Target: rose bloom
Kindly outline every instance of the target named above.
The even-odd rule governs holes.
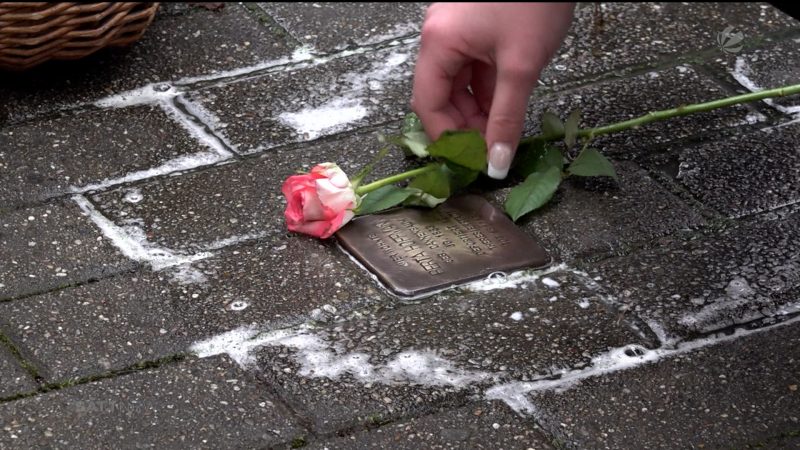
[[[287,207],[285,211],[285,217],[289,231],[299,232],[324,239],[329,237],[354,217],[353,209],[357,207],[358,199],[346,174],[334,163],[323,163],[313,167],[310,173],[290,176],[283,184],[282,191],[287,200]]]

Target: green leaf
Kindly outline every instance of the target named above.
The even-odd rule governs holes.
[[[437,164],[439,167],[435,170],[426,172],[416,177],[408,186],[409,188],[418,189],[435,197],[442,198],[448,198],[451,193],[450,187],[451,183],[449,175],[449,171],[444,164]]]
[[[446,162],[445,167],[450,180],[450,187],[452,193],[467,186],[477,179],[479,171],[470,169],[452,162]]]
[[[581,112],[580,109],[574,109],[569,115],[565,123],[564,128],[565,142],[567,146],[567,150],[574,146],[577,138],[577,134],[579,129]]]
[[[411,188],[407,189],[411,191],[411,195],[408,197],[404,203],[404,205],[415,206],[424,206],[432,208],[442,203],[448,199],[446,198],[439,198],[424,192],[422,190]]]
[[[361,203],[355,212],[359,215],[372,214],[389,208],[397,205],[404,201],[415,192],[392,185],[387,185],[370,192],[363,197]]]
[[[431,156],[440,157],[452,162],[473,170],[483,170],[486,165],[486,157],[487,153],[486,142],[477,130],[470,130],[468,131],[445,131],[436,141],[429,145],[427,149]]]
[[[618,178],[611,162],[595,149],[591,148],[586,148],[575,158],[567,169],[568,174],[580,176],[608,176],[618,180]]]
[[[542,134],[547,139],[553,138],[559,136],[563,136],[564,132],[564,126],[557,115],[550,111],[545,111],[541,117],[541,126]]]
[[[528,176],[524,182],[511,190],[504,205],[506,211],[511,217],[515,221],[524,215],[542,206],[548,202],[557,189],[561,181],[561,171],[556,167],[551,167],[544,172],[535,172]]]
[[[563,168],[563,157],[560,150],[551,144],[540,140],[534,140],[518,147],[514,170],[519,176],[526,177],[535,172],[543,172],[552,167],[557,167],[560,172]]]
[[[448,198],[456,191],[467,186],[477,178],[479,172],[450,162],[445,163],[439,163],[437,169],[418,176],[409,184],[408,188],[418,189],[437,198]]]
[[[424,130],[420,120],[414,113],[410,113],[405,116],[404,123],[400,135],[385,137],[384,139],[401,147],[407,157],[413,155],[422,158],[430,156],[426,148],[431,142]]]
[[[424,131],[421,121],[415,113],[412,112],[405,115],[404,124],[402,129],[402,133]]]
[[[403,136],[399,139],[399,143],[402,147],[418,157],[423,158],[429,156],[427,149],[431,142],[426,133],[417,131],[404,133]]]

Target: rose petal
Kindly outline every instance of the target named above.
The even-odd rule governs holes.
[[[293,224],[288,227],[290,231],[298,232],[320,238],[324,239],[330,237],[332,233],[329,232],[330,227],[330,223],[325,221],[316,221],[314,222],[306,222],[298,224]]]
[[[326,179],[316,180],[317,195],[324,206],[337,212],[354,208],[356,201],[356,196],[352,189],[348,187],[343,189],[336,186]]]
[[[319,177],[308,174],[302,174],[300,175],[293,175],[286,179],[282,186],[282,192],[287,198],[287,200],[296,192],[303,189],[314,188],[315,181]]]
[[[302,200],[301,200],[303,220],[310,221],[325,220],[327,215],[325,209],[326,209],[320,201],[314,190],[309,189],[301,192]]]

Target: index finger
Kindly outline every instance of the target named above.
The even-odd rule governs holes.
[[[419,54],[415,69],[412,97],[412,107],[419,117],[429,136],[435,140],[444,131],[450,129],[459,129],[465,124],[465,120],[451,100],[455,77],[468,60],[464,55],[456,51],[423,44]]]

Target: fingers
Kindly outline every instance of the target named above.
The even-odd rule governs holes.
[[[447,38],[446,31],[439,30],[434,25],[423,29],[422,43],[415,68],[412,98],[412,108],[424,124],[429,137],[435,140],[445,130],[462,128],[468,123],[451,99],[451,95],[454,90],[456,78],[468,61],[465,56],[442,43]]]
[[[478,61],[473,63],[472,72],[472,78],[470,83],[475,100],[485,115],[488,116],[492,103],[495,87],[496,73],[495,66]]]
[[[505,60],[498,60],[497,77],[492,104],[486,128],[486,141],[489,146],[488,165],[488,176],[497,179],[504,179],[507,175],[517,147],[523,127],[529,99],[539,73],[538,67],[525,58],[513,58]]]
[[[453,104],[465,120],[467,128],[479,130],[481,133],[485,133],[488,115],[479,105],[476,98],[469,89],[473,78],[473,65],[466,65],[461,71],[454,81],[453,91],[451,95],[451,100]]]

